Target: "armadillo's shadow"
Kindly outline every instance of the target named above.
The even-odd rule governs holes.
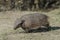
[[[33,30],[33,34],[35,32],[46,32],[56,30],[60,29],[60,27],[56,26],[52,26],[54,27],[50,27],[48,30],[44,28],[39,29],[35,30]]]
[[[35,30],[30,30],[32,31],[27,33],[34,33],[45,32],[56,30],[60,29],[60,27],[56,26],[51,26],[48,30],[45,28],[43,28]],[[26,33],[27,32],[23,32],[21,33]],[[22,32],[18,32],[20,33]]]

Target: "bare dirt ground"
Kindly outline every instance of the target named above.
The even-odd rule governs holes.
[[[24,12],[20,11],[12,11],[0,12],[0,40],[60,40],[60,9],[55,9],[55,10],[48,12],[43,13],[45,12],[42,13],[48,15],[49,17],[49,21],[52,28],[51,27],[51,31],[44,32],[30,33],[25,33],[23,32],[25,31],[20,28],[16,30],[12,29],[14,28],[14,23],[16,19],[21,17],[21,16],[25,14],[33,13],[35,12],[27,11],[29,12],[25,11]],[[38,11],[38,13],[41,13],[41,12]]]

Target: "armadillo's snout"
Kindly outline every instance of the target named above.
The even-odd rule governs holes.
[[[14,27],[14,30],[18,29],[20,26],[21,25],[18,25]]]
[[[14,27],[14,30],[18,29],[16,28],[18,27]]]
[[[19,28],[19,26],[15,26],[14,29],[15,30]]]

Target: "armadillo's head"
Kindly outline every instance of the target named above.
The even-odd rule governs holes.
[[[14,27],[14,30],[18,29],[20,26],[21,25],[18,25]]]
[[[14,25],[16,25],[14,28],[14,30],[19,29],[17,28],[22,27],[22,25],[24,22],[24,20],[22,20],[22,21]]]

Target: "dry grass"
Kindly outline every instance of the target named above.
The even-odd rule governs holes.
[[[26,12],[25,10],[24,12],[18,11],[12,11],[0,12],[0,40],[60,40],[60,9],[55,9],[55,10],[48,12],[43,13],[45,12],[42,13],[45,14],[49,16],[49,19],[51,27],[53,27],[51,31],[44,32],[32,33],[22,33],[24,32],[21,28],[16,30],[13,30],[15,20],[21,16],[25,14],[26,14],[30,13],[30,11]],[[37,11],[40,13],[42,12]],[[32,13],[33,13],[32,11],[31,14]]]

